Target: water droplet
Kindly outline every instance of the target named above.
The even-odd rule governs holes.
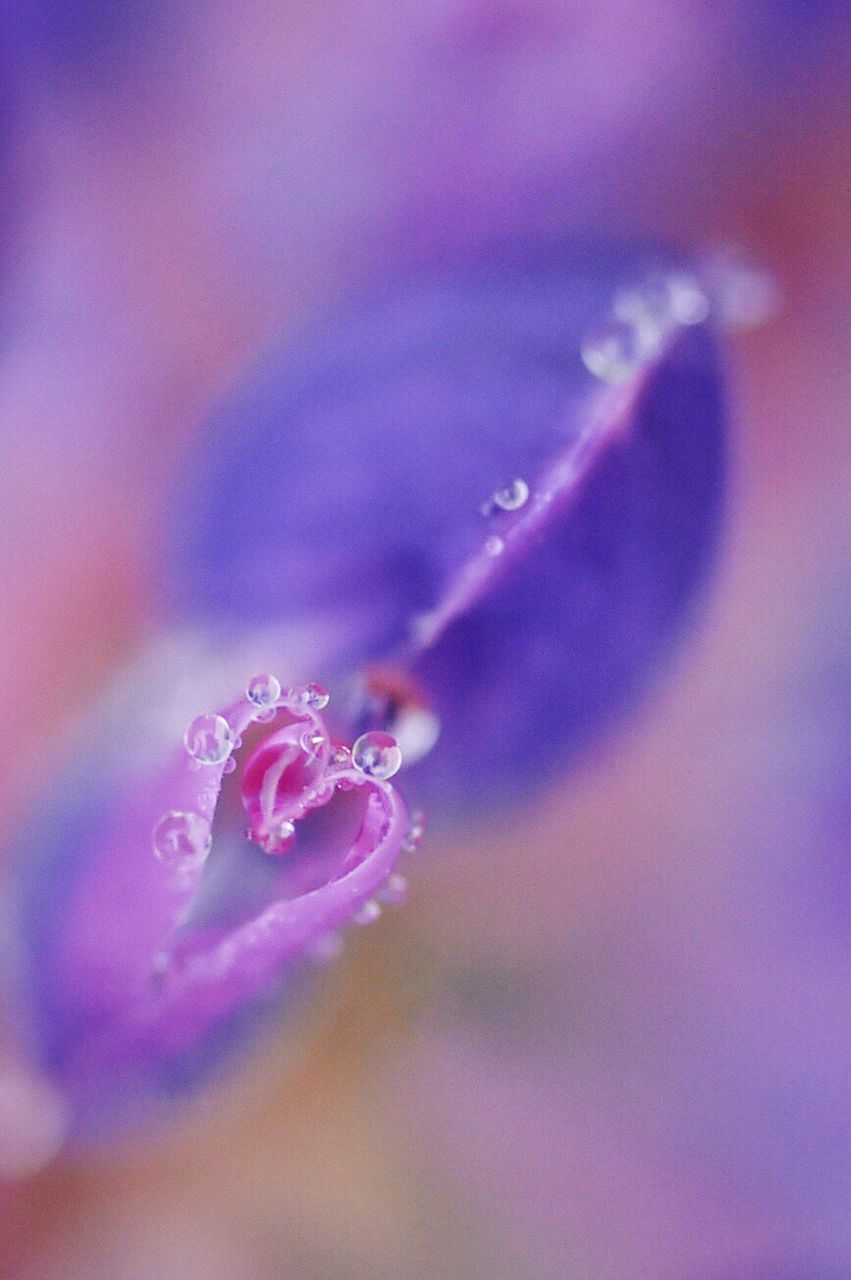
[[[686,272],[675,272],[666,276],[666,285],[669,293],[671,313],[678,323],[687,326],[691,326],[703,323],[709,317],[711,309],[710,300],[695,277]]]
[[[189,755],[202,764],[209,765],[219,764],[228,758],[233,748],[233,740],[230,727],[226,719],[220,715],[206,714],[197,717],[189,726],[184,735],[184,744]]]
[[[419,846],[422,840],[425,830],[425,816],[421,810],[415,810],[411,815],[409,828],[402,846],[402,850],[407,853],[414,853]]]
[[[587,370],[605,383],[618,384],[625,382],[633,376],[658,352],[660,335],[656,334],[652,341],[647,330],[637,324],[614,318],[591,333],[582,344],[581,356]]]
[[[530,491],[527,482],[520,478],[515,478],[499,489],[494,492],[482,507],[483,514],[491,514],[496,510],[512,512],[522,508],[528,500]]]
[[[640,283],[619,292],[614,299],[613,309],[617,319],[637,327],[648,344],[658,344],[678,326],[689,326],[699,324],[706,320],[710,312],[710,301],[695,277],[684,271],[650,274]]]
[[[374,923],[380,917],[382,910],[381,905],[374,899],[367,899],[355,913],[352,918],[354,923],[364,926]]]
[[[225,761],[223,768],[223,774],[231,774],[237,769],[236,761],[231,757]]]
[[[368,777],[384,780],[394,776],[401,766],[403,757],[400,749],[392,736],[380,731],[371,731],[359,736],[352,749],[352,762],[355,768]]]
[[[490,557],[495,558],[503,553],[505,546],[505,542],[500,536],[492,536],[487,538],[484,544],[484,551]]]
[[[343,744],[334,744],[330,758],[330,763],[337,768],[348,768],[351,764],[351,753],[348,747]]]
[[[261,673],[253,677],[249,682],[246,689],[246,694],[250,701],[260,708],[267,709],[273,706],[281,695],[281,684],[275,676],[269,673]]]
[[[287,695],[288,700],[293,706],[308,708],[315,711],[319,711],[325,708],[330,700],[330,694],[321,684],[313,683],[304,686],[291,688]]]
[[[247,837],[257,844],[264,852],[274,855],[286,854],[294,842],[296,828],[292,821],[286,820],[279,824],[276,830],[271,830],[259,835],[250,829],[246,833]]]
[[[326,742],[325,736],[314,729],[310,728],[301,735],[299,742],[302,749],[308,756],[315,756],[319,754]]]
[[[399,905],[406,899],[408,891],[408,883],[405,877],[398,873],[394,872],[388,878],[385,884],[378,894],[380,901],[388,905]]]
[[[166,865],[173,868],[192,868],[205,861],[211,846],[211,835],[209,825],[199,814],[192,812],[170,811],[162,816],[154,827],[152,835],[155,855]]]

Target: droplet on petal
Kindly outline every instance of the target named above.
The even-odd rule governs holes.
[[[630,320],[614,318],[592,331],[582,343],[581,354],[583,362],[590,373],[602,381],[612,384],[624,383],[631,378],[658,353],[662,335]]]
[[[296,832],[295,824],[291,821],[283,821],[276,830],[259,836],[250,829],[247,833],[249,839],[255,840],[265,852],[272,854],[280,854],[288,851],[294,843]]]
[[[209,765],[218,765],[227,759],[234,747],[233,737],[227,720],[223,716],[216,714],[204,714],[195,718],[186,730],[184,737],[184,744],[189,755],[200,764]]]
[[[315,755],[326,745],[327,739],[315,729],[311,729],[304,732],[300,738],[300,745],[305,752],[310,755]]]
[[[405,838],[402,845],[403,852],[412,853],[416,851],[422,840],[425,830],[425,816],[421,810],[415,810],[411,815],[410,824]]]
[[[492,494],[482,507],[483,514],[491,514],[496,510],[512,512],[522,508],[529,499],[529,485],[521,478],[515,478]]]
[[[378,731],[371,731],[359,736],[352,749],[352,764],[362,773],[371,778],[386,781],[399,771],[403,759],[401,750],[392,735]]]
[[[504,539],[498,536],[494,535],[485,540],[484,550],[487,555],[493,558],[498,557],[504,551],[505,545]]]
[[[367,899],[353,916],[353,922],[361,926],[366,926],[373,923],[380,917],[382,910],[381,905],[374,899]]]
[[[678,326],[690,326],[702,323],[709,317],[710,301],[696,277],[684,271],[651,274],[638,284],[619,291],[614,298],[613,310],[617,319],[643,330],[646,338],[650,342],[663,338]]]
[[[295,707],[308,708],[315,711],[323,710],[328,704],[330,700],[330,694],[321,684],[312,683],[305,686],[292,688],[288,691],[287,698],[291,705]]]
[[[211,845],[211,835],[209,825],[199,814],[193,812],[169,811],[163,815],[155,825],[152,835],[154,851],[157,857],[166,865],[172,868],[191,868],[203,862],[209,853]]]
[[[248,699],[257,706],[266,709],[274,706],[281,694],[282,688],[278,679],[270,673],[261,673],[253,677],[249,682],[246,689]]]

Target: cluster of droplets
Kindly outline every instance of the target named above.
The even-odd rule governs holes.
[[[710,301],[697,279],[686,271],[649,273],[642,281],[618,291],[613,301],[611,317],[587,336],[581,347],[581,358],[589,372],[603,382],[619,384],[627,381],[659,355],[666,342],[677,329],[703,323],[710,315]]]
[[[614,384],[626,382],[657,357],[672,334],[681,328],[702,324],[712,315],[720,325],[734,332],[754,327],[770,319],[779,306],[780,291],[773,274],[749,260],[740,250],[726,247],[703,256],[698,276],[681,269],[648,272],[643,279],[620,290],[614,297],[610,317],[587,336],[581,346],[581,358],[588,371],[603,382]]]
[[[313,808],[328,801],[338,785],[345,790],[357,784],[352,775],[378,782],[388,781],[401,769],[402,750],[393,736],[375,729],[359,736],[351,748],[342,743],[329,743],[315,715],[327,706],[331,696],[322,685],[315,683],[284,688],[279,680],[268,672],[250,678],[244,693],[255,710],[252,719],[265,722],[273,718],[282,707],[306,722],[297,744],[307,761],[313,761],[319,772],[311,787],[272,832],[248,831],[249,837],[268,853],[284,853],[296,837],[295,821]],[[171,871],[194,871],[205,861],[212,847],[210,821],[198,812],[174,809],[162,814],[151,831],[154,854]],[[183,745],[195,769],[221,767],[222,773],[230,773],[237,767],[232,753],[242,745],[242,739],[223,715],[216,713],[198,715],[185,730]],[[214,783],[207,799],[211,810],[215,804],[216,791]],[[402,900],[398,884],[390,896]]]
[[[495,517],[501,514],[513,514],[523,509],[529,501],[530,495],[529,485],[523,478],[515,477],[494,491],[480,506],[481,514],[487,517]],[[506,538],[498,533],[492,533],[484,539],[483,552],[488,558],[495,559],[501,556],[506,546]]]

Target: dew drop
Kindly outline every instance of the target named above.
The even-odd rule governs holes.
[[[330,694],[321,684],[312,683],[305,686],[291,688],[288,692],[287,697],[289,702],[296,707],[308,708],[315,711],[319,711],[325,708],[330,700]]]
[[[174,868],[191,868],[201,864],[207,857],[211,844],[210,825],[198,814],[193,812],[169,811],[162,816],[154,827],[152,835],[155,854],[165,865]]]
[[[499,489],[495,491],[483,505],[482,510],[484,514],[491,514],[496,510],[511,512],[518,510],[524,506],[528,500],[530,492],[527,482],[520,478],[515,478]]]
[[[267,709],[274,706],[281,694],[281,684],[275,676],[269,673],[261,673],[253,677],[249,682],[246,689],[247,696],[253,704],[262,709]]]
[[[374,899],[367,899],[355,913],[352,918],[354,923],[361,926],[365,926],[373,923],[380,917],[382,910],[381,905]]]
[[[335,744],[332,749],[330,759],[330,763],[337,768],[345,768],[351,766],[351,753],[345,744]]]
[[[414,853],[419,846],[422,840],[425,830],[425,816],[421,810],[415,810],[411,816],[409,828],[405,838],[402,844],[402,850],[407,853]]]
[[[710,301],[696,278],[685,271],[650,274],[639,284],[620,291],[615,297],[613,309],[617,319],[638,329],[648,345],[658,344],[678,326],[690,326],[702,323],[710,314]]]
[[[320,752],[326,741],[325,737],[314,729],[311,728],[305,731],[300,737],[299,742],[302,749],[309,756],[317,756]]]
[[[647,329],[630,321],[614,318],[592,332],[582,344],[581,355],[583,362],[590,373],[604,382],[618,384],[628,381],[635,374],[658,352],[660,336],[657,332],[652,339]]]
[[[246,832],[247,837],[258,845],[265,852],[272,855],[279,855],[287,852],[294,842],[296,829],[292,821],[286,820],[279,824],[276,830],[269,831],[258,837],[258,835],[250,829]]]
[[[226,719],[220,715],[206,714],[197,717],[189,726],[184,735],[184,743],[187,751],[192,758],[202,764],[209,765],[221,764],[230,754],[233,748],[233,739],[230,727]]]
[[[231,774],[237,769],[236,761],[231,757],[225,761],[223,768],[223,774]]]
[[[402,763],[402,753],[395,739],[389,734],[377,730],[365,733],[356,740],[352,749],[352,764],[362,773],[369,777],[381,780],[389,779],[397,773]]]
[[[495,558],[501,555],[505,547],[505,541],[500,537],[495,535],[486,539],[484,546],[485,553],[490,557]]]

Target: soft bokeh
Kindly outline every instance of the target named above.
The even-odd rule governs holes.
[[[373,278],[513,231],[613,231],[672,239],[692,249],[732,237],[773,268],[785,296],[781,314],[759,331],[729,341],[735,480],[724,554],[699,627],[643,712],[534,809],[424,848],[408,906],[361,936],[327,976],[297,1037],[281,1036],[180,1128],[132,1149],[65,1161],[3,1190],[3,1273],[18,1277],[341,1278],[425,1275],[699,1280],[828,1280],[851,1272],[851,1109],[849,513],[851,506],[848,24],[839,5],[674,2],[349,4],[62,5],[19,2],[3,10],[0,418],[5,472],[1,627],[5,720],[4,835],[10,835],[58,730],[149,637],[160,582],[162,505],[214,398],[255,350]],[[45,1155],[50,1151],[50,1103],[35,1097]],[[26,1111],[8,1081],[0,1095],[5,1114]]]

